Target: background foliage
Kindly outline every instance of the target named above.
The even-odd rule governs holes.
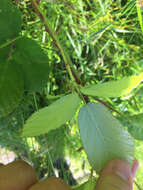
[[[6,38],[13,40],[13,36],[19,34],[25,37],[16,40],[14,48],[9,43],[7,46],[1,47],[8,42],[3,40],[5,28],[12,14],[5,12],[3,16],[0,11],[0,27],[0,61],[0,73],[5,70],[5,59],[10,59],[12,49],[12,59],[16,65],[13,74],[15,81],[11,80],[7,70],[7,79],[9,82],[9,89],[7,93],[5,83],[0,77],[0,91],[5,91],[5,96],[0,96],[0,113],[2,116],[0,122],[0,145],[9,149],[15,152],[18,158],[27,160],[35,167],[40,178],[47,176],[51,176],[55,172],[54,167],[57,167],[56,162],[58,158],[70,158],[70,168],[79,183],[81,183],[79,176],[88,174],[90,169],[84,152],[79,150],[82,146],[77,125],[74,120],[67,123],[60,128],[50,132],[50,133],[31,138],[22,138],[21,135],[23,125],[30,115],[41,108],[49,105],[57,99],[57,95],[61,95],[70,92],[72,88],[72,83],[68,76],[65,65],[60,53],[37,15],[35,13],[30,0],[24,0],[12,1],[20,11],[22,19],[22,24],[19,20],[19,13],[17,13],[16,18],[19,23],[19,27],[13,25],[14,31],[7,29],[8,32]],[[115,1],[108,0],[104,1],[98,0],[65,0],[61,1],[53,0],[42,0],[40,6],[47,19],[51,24],[61,43],[65,48],[72,61],[74,67],[84,84],[94,84],[100,82],[105,82],[119,79],[136,74],[142,71],[143,61],[142,9],[137,8],[135,0],[122,1],[114,0]],[[113,109],[120,113],[126,118],[132,117],[132,115],[143,113],[143,89],[142,84],[129,95],[131,96],[112,98],[101,98]],[[143,184],[142,180],[143,170],[143,148],[142,144],[143,136],[139,138],[135,139],[136,149],[135,153],[141,164],[136,181],[142,188]],[[15,101],[15,86],[19,85],[16,101],[16,105],[14,111],[11,110],[11,105],[7,105],[9,94]],[[63,167],[63,178],[70,184],[70,177],[67,179],[69,168]],[[123,123],[126,128],[130,124],[125,120],[119,114],[114,112],[114,115]],[[6,111],[2,109],[3,105],[1,103],[5,100]],[[45,75],[45,71],[48,75],[40,81],[41,76]],[[8,6],[0,1],[0,7]],[[34,69],[39,69],[39,74],[35,74]],[[29,59],[30,55],[34,58],[34,63]],[[5,14],[7,15],[5,23],[1,22],[5,19]],[[41,70],[40,64],[44,65],[43,70]],[[17,72],[19,75],[19,80],[17,80]],[[19,73],[21,67],[23,73]],[[28,64],[24,64],[25,59]],[[78,172],[76,168],[81,168]],[[21,65],[16,64],[20,61]],[[38,49],[41,45],[42,49]]]

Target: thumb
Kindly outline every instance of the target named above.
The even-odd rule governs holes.
[[[135,160],[133,164],[133,165],[132,169],[129,164],[126,162],[122,160],[117,160],[119,159],[110,161],[102,172],[96,185],[95,190],[133,190],[133,181],[137,170],[139,165],[138,161]]]

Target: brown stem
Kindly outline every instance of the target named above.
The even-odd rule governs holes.
[[[14,45],[13,42],[10,46],[10,52],[9,50],[8,60],[10,60],[10,58],[11,58]]]
[[[76,152],[80,152],[84,149],[82,145],[80,148],[76,150]]]
[[[37,4],[40,4],[40,0],[37,0]]]
[[[46,21],[44,17],[44,16],[35,5],[33,2],[32,0],[32,4],[35,11],[39,16],[42,22],[44,23],[46,31],[47,31],[52,38],[54,42],[54,43],[61,53],[63,51],[59,45],[59,43],[57,43],[57,40],[53,34],[53,33],[50,29],[48,25],[47,26]],[[76,83],[83,86],[86,84],[84,83],[83,83],[77,75],[73,68],[73,67],[70,66],[70,68],[74,77],[76,82],[78,82]],[[69,59],[69,57],[66,58]]]
[[[113,108],[107,103],[98,98],[94,97],[94,99],[102,104],[111,110],[117,113],[121,116],[124,116],[122,114]]]
[[[50,26],[46,21],[45,17],[44,16],[40,11],[40,10],[37,5],[34,1],[35,0],[32,0],[32,5],[35,11],[40,18],[44,25],[46,30],[49,34],[53,40],[54,43],[59,50],[64,60],[67,71],[70,69],[73,76],[77,84],[84,86],[86,84],[84,83],[80,80],[78,76],[74,70],[74,67],[73,69],[71,61],[68,55],[63,53],[65,52],[64,51],[61,45],[60,44],[58,39],[56,35],[52,30],[50,27]],[[87,104],[89,101],[88,97],[87,96],[83,96],[84,99]]]
[[[15,5],[17,5],[19,0],[15,0]]]
[[[72,67],[71,66],[71,70],[76,82],[77,82],[77,84],[84,86],[85,86],[85,83],[81,81],[74,71]]]
[[[84,95],[83,96],[84,99],[86,104],[88,104],[90,102],[88,96]]]
[[[41,20],[44,24],[46,30],[50,35],[51,37],[52,35],[52,38],[56,46],[58,47],[56,41],[55,39],[54,41],[53,33],[52,33],[50,29],[49,31],[49,27],[44,23],[46,22],[44,17],[42,13],[41,13],[37,7],[36,5],[35,7],[35,5],[32,0],[32,5],[36,13],[37,13]]]

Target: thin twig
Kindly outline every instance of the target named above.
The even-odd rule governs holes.
[[[37,4],[40,4],[40,0],[37,0]]]
[[[80,79],[73,66],[70,58],[60,43],[60,42],[56,34],[52,29],[52,28],[48,22],[47,22],[46,18],[39,8],[36,0],[32,0],[32,5],[35,11],[40,18],[44,25],[46,30],[49,34],[53,40],[53,41],[55,45],[59,50],[62,56],[65,63],[66,69],[68,72],[73,82],[74,82],[75,80],[76,84],[84,86],[86,84],[84,83],[80,80]],[[90,102],[89,101],[87,96],[83,96],[83,98],[85,102],[86,103]],[[78,89],[78,86],[77,87]]]
[[[72,67],[71,66],[71,70],[74,77],[77,83],[78,84],[84,86],[85,86],[85,83],[81,81],[79,77],[77,76]]]
[[[84,95],[83,96],[84,99],[86,104],[88,104],[90,102],[88,96]]]
[[[76,150],[76,152],[80,152],[84,149],[82,145],[81,147]]]
[[[17,5],[19,0],[15,0],[15,5]]]
[[[82,84],[82,83],[79,77],[78,76],[78,75],[72,65],[72,63],[69,56],[68,55],[65,51],[60,43],[58,38],[56,34],[52,29],[52,28],[48,22],[47,21],[44,15],[40,10],[40,7],[39,9],[37,2],[36,4],[35,0],[32,0],[32,5],[35,11],[40,18],[44,25],[46,30],[49,34],[53,40],[53,41],[55,45],[59,50],[62,56],[65,63],[67,69],[70,69],[74,77],[74,78],[77,83],[78,84]],[[70,68],[69,67],[70,65]]]
[[[14,45],[13,42],[10,46],[10,52],[9,50],[8,60],[10,60],[10,58],[11,58]]]
[[[107,103],[98,98],[94,97],[94,99],[102,104],[114,112],[118,113],[121,117],[122,116],[124,115],[122,114],[113,108]]]

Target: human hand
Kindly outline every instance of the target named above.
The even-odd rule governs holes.
[[[3,190],[71,190],[71,189],[68,185],[64,183],[64,181],[58,178],[52,177],[47,179],[43,181],[38,182],[38,179],[35,170],[29,165],[26,162],[22,161],[16,161],[4,166],[5,165],[0,165],[0,189]],[[135,177],[138,166],[139,165],[137,161],[134,161],[133,166],[134,167],[130,168],[129,164],[123,161],[119,160],[111,160],[107,165],[101,174],[101,175],[99,179],[95,188],[95,190],[132,190],[133,182],[134,177]]]
[[[38,179],[35,171],[30,165],[23,161],[17,161],[4,165],[0,164],[0,190],[71,190],[71,189],[68,185],[64,183],[64,181],[58,178],[54,177],[49,178],[45,180],[38,182]]]
[[[137,160],[134,160],[132,168],[130,166],[127,162],[120,160],[116,159],[118,160],[113,160],[109,162],[101,174],[96,185],[95,190],[133,190],[133,183],[137,170],[139,166],[139,164]]]

